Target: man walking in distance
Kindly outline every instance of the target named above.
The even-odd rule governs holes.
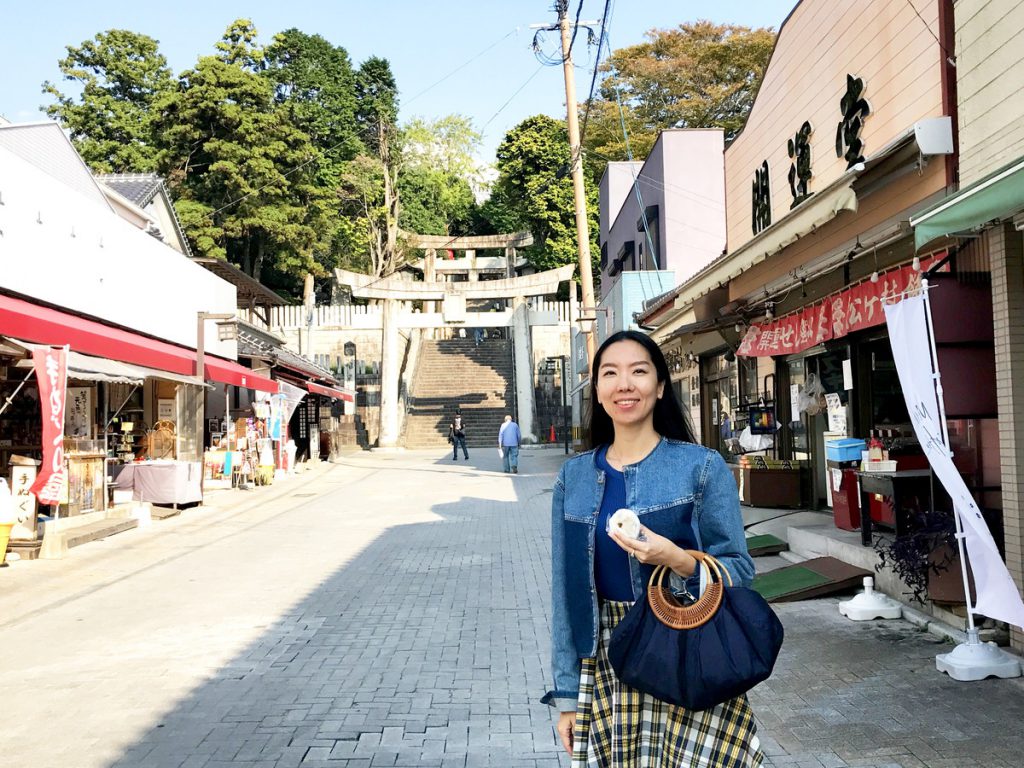
[[[521,431],[519,425],[513,420],[511,415],[506,415],[503,423],[499,430],[498,441],[499,448],[502,453],[505,473],[517,473],[519,448],[521,440]]]
[[[468,460],[468,453],[465,440],[465,427],[461,413],[461,409],[457,408],[455,413],[455,417],[449,426],[449,433],[448,437],[449,441],[453,446],[453,460],[457,460],[459,447],[461,446],[465,459]]]

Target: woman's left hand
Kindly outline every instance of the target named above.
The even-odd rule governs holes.
[[[654,533],[642,525],[640,531],[640,538],[631,538],[614,529],[608,534],[624,551],[633,556],[641,563],[646,564],[667,566],[677,574],[685,577],[693,574],[697,566],[697,561],[683,549],[664,537]]]

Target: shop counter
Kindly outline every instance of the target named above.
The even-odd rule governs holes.
[[[197,503],[203,500],[202,483],[202,471],[202,462],[158,461],[156,462],[134,463],[111,467],[111,473],[115,478],[115,486],[120,489],[133,491],[133,500],[153,503],[175,505]]]

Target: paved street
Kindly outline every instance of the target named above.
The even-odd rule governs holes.
[[[66,561],[20,563],[0,574],[0,675],[5,693],[5,718],[0,730],[0,763],[15,766],[89,768],[197,768],[319,766],[566,766],[556,746],[549,710],[536,702],[548,685],[548,515],[553,474],[563,458],[560,450],[525,451],[518,477],[501,474],[496,451],[476,450],[467,463],[436,453],[361,454],[249,495],[221,491],[202,509],[72,551]],[[781,607],[788,638],[774,678],[752,694],[769,766],[1018,767],[1024,747],[1024,684],[1015,680],[959,685],[934,672],[933,658],[943,644],[903,622],[856,624],[839,617],[831,599]]]

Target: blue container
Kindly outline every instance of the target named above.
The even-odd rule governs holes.
[[[844,439],[831,440],[826,443],[826,454],[828,459],[834,461],[860,461],[862,452],[866,449],[866,443],[864,439],[850,438],[842,438]]]

